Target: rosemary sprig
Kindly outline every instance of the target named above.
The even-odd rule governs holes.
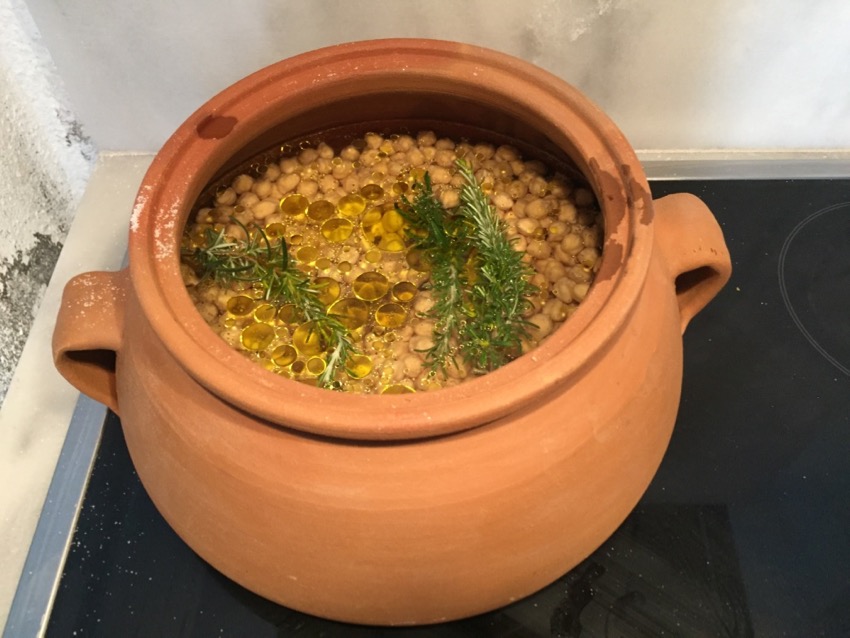
[[[246,240],[229,239],[222,230],[217,232],[207,228],[204,245],[183,252],[193,262],[200,277],[213,279],[221,285],[228,285],[234,281],[261,283],[265,301],[278,305],[285,303],[293,304],[300,312],[305,320],[312,323],[323,343],[331,347],[325,369],[317,379],[322,387],[331,387],[340,368],[356,351],[348,330],[339,319],[328,313],[319,299],[319,291],[312,287],[309,278],[291,263],[286,242],[281,238],[274,242],[261,228],[249,229],[236,219],[230,218],[245,231]]]
[[[522,254],[514,249],[505,232],[504,225],[491,206],[487,197],[478,184],[469,163],[459,158],[456,162],[459,174],[465,179],[460,191],[459,215],[468,221],[472,229],[477,258],[476,265],[477,279],[471,289],[469,298],[473,309],[472,315],[466,323],[461,336],[465,357],[476,370],[489,371],[501,366],[519,354],[523,339],[529,339],[528,325],[522,314],[530,307],[529,297],[537,290],[529,281],[532,274],[530,267],[522,260]]]
[[[450,361],[454,363],[454,351],[452,340],[460,331],[466,316],[464,289],[466,285],[464,269],[467,256],[467,228],[460,218],[446,211],[437,199],[433,191],[429,175],[426,171],[423,181],[415,183],[416,194],[412,202],[404,196],[397,210],[409,223],[414,231],[410,235],[413,245],[426,256],[431,268],[430,284],[435,304],[427,315],[436,320],[433,335],[434,345],[426,351],[426,361],[432,369],[444,369]]]
[[[433,369],[445,370],[448,363],[455,363],[453,340],[464,359],[478,373],[490,371],[510,361],[520,353],[522,340],[529,338],[528,323],[522,316],[530,305],[529,298],[537,289],[529,282],[530,270],[505,234],[504,226],[489,203],[468,162],[457,160],[456,165],[464,181],[460,194],[460,205],[454,210],[446,210],[434,195],[428,174],[416,186],[417,194],[413,201],[403,198],[398,210],[413,228],[411,235],[414,245],[426,255],[431,267],[431,285],[435,303],[427,315],[435,320],[434,345],[426,353],[426,360]]]

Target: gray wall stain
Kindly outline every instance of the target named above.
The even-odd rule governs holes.
[[[0,324],[0,404],[4,398],[39,304],[53,271],[54,266],[62,248],[62,243],[48,235],[36,233],[33,246],[26,252],[20,251],[11,259],[5,258],[0,261],[0,314],[5,318]]]

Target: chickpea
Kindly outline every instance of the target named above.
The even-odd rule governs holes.
[[[451,179],[451,174],[447,169],[439,166],[431,166],[428,170],[433,184],[448,184]]]
[[[299,163],[303,166],[308,166],[319,158],[319,153],[315,148],[309,147],[306,148],[302,149],[298,155],[298,159]]]
[[[238,194],[242,194],[251,190],[254,180],[250,175],[242,174],[234,178],[233,185],[233,190]]]
[[[415,143],[412,137],[408,135],[400,135],[394,142],[394,148],[398,151],[403,152],[407,152],[413,147]]]
[[[230,206],[236,203],[237,198],[237,194],[233,188],[226,188],[216,194],[215,198],[216,204],[226,206]]]
[[[506,162],[510,162],[518,159],[518,152],[515,148],[506,145],[502,145],[497,148],[495,154],[497,158]]]
[[[364,136],[364,140],[368,149],[374,150],[380,147],[384,140],[383,136],[376,133],[369,132]]]
[[[414,326],[413,331],[417,336],[424,336],[431,337],[433,333],[434,325],[434,321],[420,321]]]
[[[589,248],[585,248],[578,253],[577,258],[579,264],[586,268],[591,268],[595,267],[600,256],[598,251],[594,246]]]
[[[269,196],[271,192],[271,182],[267,180],[263,179],[264,180],[256,180],[251,190],[261,199],[265,198]]]
[[[574,223],[577,221],[577,210],[574,204],[570,202],[564,202],[560,204],[558,211],[558,220],[563,222]]]
[[[522,234],[528,237],[533,236],[536,231],[540,228],[540,224],[537,219],[526,217],[517,221],[517,230]]]
[[[422,357],[411,354],[404,357],[403,362],[403,367],[405,375],[409,378],[414,378],[418,377],[422,370]]]
[[[546,302],[543,307],[543,313],[551,319],[553,323],[562,321],[566,318],[567,308],[566,304],[556,297]]]
[[[277,163],[272,163],[265,166],[262,172],[263,178],[268,181],[273,182],[281,175],[281,171]]]
[[[569,303],[573,301],[573,288],[575,284],[567,278],[565,273],[563,277],[554,282],[553,290],[555,297],[564,303]]]
[[[251,210],[253,217],[258,220],[262,220],[265,219],[279,210],[278,203],[276,200],[264,199],[254,205]]]
[[[302,180],[298,185],[296,191],[300,194],[308,198],[312,198],[317,194],[319,187],[318,183],[313,180]]]
[[[336,191],[339,186],[339,181],[330,175],[323,175],[319,181],[319,190],[324,194],[328,194]]]
[[[412,167],[418,167],[425,163],[425,157],[422,151],[418,148],[412,148],[407,155],[407,159],[409,163]]]
[[[526,214],[530,217],[541,219],[547,216],[554,211],[557,205],[555,201],[551,199],[533,199],[526,207]]]
[[[433,146],[436,142],[436,134],[432,131],[421,131],[417,136],[417,142],[420,147],[426,147]]]
[[[538,313],[529,318],[529,323],[533,324],[530,330],[532,337],[539,342],[541,340],[550,334],[553,328],[553,323],[550,317],[542,313]]]
[[[360,152],[353,145],[349,145],[344,148],[340,151],[340,157],[344,160],[348,162],[352,162],[358,160],[360,156]]]
[[[566,236],[570,229],[563,221],[553,220],[547,229],[549,232],[549,241],[559,242]]]
[[[585,298],[589,290],[589,283],[578,283],[573,289],[573,294],[577,301],[583,301]]]
[[[551,255],[552,250],[550,244],[544,240],[534,239],[530,241],[526,250],[527,254],[536,259],[547,258]]]
[[[449,209],[457,207],[460,202],[459,192],[455,189],[451,188],[444,188],[439,195],[439,199],[444,208]]]
[[[295,173],[281,175],[276,181],[275,184],[279,192],[283,195],[292,192],[300,181],[300,176]]]
[[[503,211],[509,210],[514,206],[514,201],[512,197],[506,193],[502,191],[497,191],[493,197],[493,204],[498,210]]]
[[[296,158],[291,157],[287,157],[280,160],[278,164],[280,169],[283,174],[291,174],[300,170],[300,166]]]
[[[582,238],[574,233],[569,233],[560,241],[560,246],[563,251],[571,255],[579,254],[583,247]]]

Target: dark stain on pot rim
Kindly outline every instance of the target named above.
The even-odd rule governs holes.
[[[196,130],[199,136],[204,139],[221,139],[228,135],[233,129],[238,121],[236,117],[209,115],[197,125]]]

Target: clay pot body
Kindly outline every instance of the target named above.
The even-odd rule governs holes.
[[[129,269],[118,273],[86,273],[69,282],[53,341],[57,367],[76,386],[119,412],[137,473],[164,517],[197,553],[233,580],[286,606],[325,617],[368,624],[434,623],[491,610],[538,590],[580,562],[616,529],[644,493],[663,456],[676,418],[682,375],[682,331],[692,316],[724,285],[731,270],[720,228],[700,200],[684,194],[653,202],[635,155],[612,123],[572,87],[528,64],[491,51],[447,42],[391,40],[344,45],[307,54],[262,70],[214,98],[181,126],[158,154],[144,180],[131,219]],[[204,324],[184,291],[179,270],[179,237],[195,199],[207,183],[264,148],[307,135],[334,135],[394,126],[508,141],[572,163],[590,180],[604,212],[603,263],[587,299],[571,319],[539,348],[489,375],[432,394],[355,396],[309,387],[271,374],[235,353]]]

